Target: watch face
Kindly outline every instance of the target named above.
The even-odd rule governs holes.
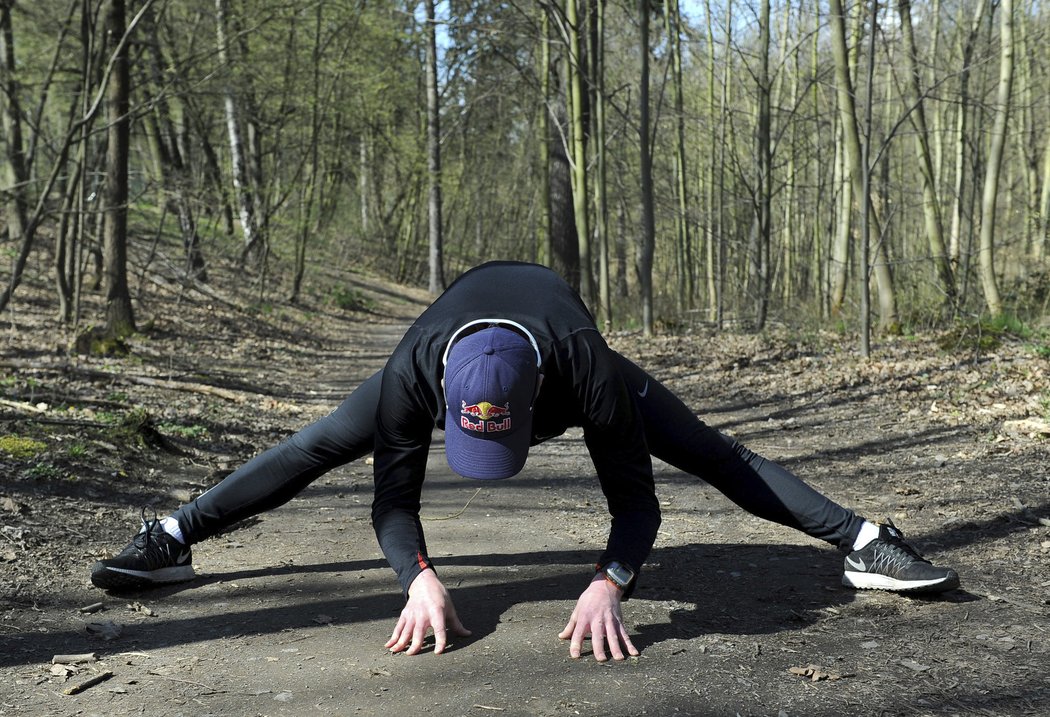
[[[631,570],[618,562],[614,561],[605,566],[604,571],[607,576],[615,583],[622,588],[626,588],[633,578],[635,573]]]

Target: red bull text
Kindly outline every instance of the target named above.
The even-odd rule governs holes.
[[[461,405],[460,427],[465,430],[483,433],[510,431],[512,424],[510,414],[509,402],[503,406],[495,405],[485,401],[474,404],[467,404],[463,401]],[[472,421],[470,417],[475,417],[480,420]]]

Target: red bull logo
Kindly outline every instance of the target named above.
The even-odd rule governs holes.
[[[460,427],[465,430],[483,433],[507,431],[511,429],[511,422],[509,402],[502,406],[497,405],[484,401],[474,404],[467,404],[463,401],[461,407]],[[470,417],[475,417],[480,420],[472,421]]]

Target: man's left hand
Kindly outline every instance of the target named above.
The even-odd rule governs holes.
[[[587,589],[580,597],[568,623],[558,636],[562,639],[570,639],[570,656],[575,659],[580,657],[584,638],[590,635],[595,659],[600,662],[607,660],[606,645],[614,660],[625,660],[624,647],[629,655],[637,657],[640,653],[631,642],[622,618],[621,607],[622,591],[604,577],[603,573],[597,573]]]

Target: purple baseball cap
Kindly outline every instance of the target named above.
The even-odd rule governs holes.
[[[516,323],[498,320],[483,320],[462,326],[451,339],[445,354],[444,387],[446,405],[445,447],[448,464],[457,474],[476,479],[504,479],[519,473],[526,461],[532,433],[532,408],[540,380],[540,355],[537,345],[529,332]],[[467,328],[476,330],[457,339]],[[477,331],[478,324],[487,326]]]

